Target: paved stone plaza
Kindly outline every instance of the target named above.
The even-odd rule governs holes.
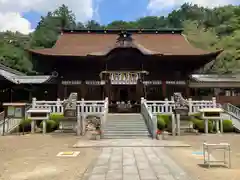
[[[102,152],[95,163],[89,168],[83,176],[81,180],[192,180],[192,178],[188,177],[186,173],[165,153],[166,149],[158,147],[107,147],[102,149]]]

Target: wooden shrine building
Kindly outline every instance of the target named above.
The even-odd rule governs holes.
[[[130,101],[134,103],[139,103],[141,96],[149,100],[162,100],[165,98],[170,98],[174,92],[182,92],[184,97],[189,97],[197,95],[195,89],[200,87],[197,79],[191,76],[198,70],[215,59],[223,51],[209,52],[193,47],[182,33],[182,30],[174,29],[169,30],[80,30],[76,31],[66,30],[61,33],[56,43],[52,48],[42,49],[32,49],[28,50],[29,55],[32,59],[34,70],[40,74],[36,76],[28,76],[7,70],[0,67],[0,74],[5,82],[4,87],[10,87],[16,91],[27,89],[29,93],[27,100],[34,96],[38,99],[51,100],[62,99],[67,98],[71,92],[77,92],[80,98],[88,100],[101,100],[108,96],[110,102],[113,103],[124,101]]]
[[[182,34],[182,30],[128,30],[124,31],[120,30],[90,30],[70,31],[63,31],[53,48],[34,50],[28,50],[34,63],[35,70],[43,75],[50,75],[54,78],[53,85],[48,85],[48,93],[51,93],[51,97],[64,99],[72,92],[78,92],[80,98],[91,100],[103,99],[108,96],[110,101],[140,101],[140,97],[145,97],[150,100],[156,100],[171,96],[173,92],[180,91],[186,96],[189,96],[189,90],[188,85],[189,75],[214,59],[222,51],[213,52],[209,52],[193,47]]]

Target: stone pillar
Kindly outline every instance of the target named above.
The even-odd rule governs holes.
[[[176,134],[176,121],[175,114],[172,114],[172,136],[175,136]]]
[[[77,132],[77,136],[80,136],[81,134],[81,128],[82,130],[81,123],[81,116],[79,112],[77,115],[77,128],[76,126]]]
[[[177,113],[176,118],[177,131],[177,135],[180,136],[180,114],[178,114]]]
[[[206,119],[204,120],[205,128],[205,134],[208,134],[208,120]]]
[[[46,134],[46,128],[47,130],[46,124],[46,120],[43,120],[43,134]]]
[[[35,133],[35,120],[32,120],[31,123],[31,133]]]

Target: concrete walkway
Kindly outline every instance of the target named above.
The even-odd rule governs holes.
[[[159,147],[107,147],[102,149],[102,153],[101,154],[91,168],[88,169],[81,179],[82,180],[191,180],[183,170],[165,153],[166,149]]]

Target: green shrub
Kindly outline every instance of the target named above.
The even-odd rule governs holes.
[[[165,127],[167,127],[168,124],[171,124],[171,115],[164,114],[161,114],[157,115],[157,118],[162,118],[163,119],[165,123]]]
[[[50,119],[56,121],[60,121],[58,120],[64,118],[64,115],[61,113],[51,113],[50,115]]]
[[[205,125],[204,120],[199,119],[195,118],[196,119],[192,119],[194,129],[196,129],[200,132],[205,132]],[[208,132],[213,132],[213,124],[211,120],[208,120]]]
[[[19,125],[19,131],[22,132],[30,132],[31,130],[31,119],[22,119]]]
[[[59,123],[59,120],[64,118],[64,115],[61,113],[51,113],[49,119],[53,120],[58,123]]]
[[[232,121],[230,120],[223,120],[223,131],[226,132],[233,132],[234,131],[234,127]]]
[[[195,113],[191,115],[192,117],[196,118],[200,118],[201,117],[201,113]]]
[[[52,120],[46,120],[46,130],[47,132],[51,132],[57,129],[58,125],[56,121]],[[40,124],[40,128],[43,128],[43,120]]]
[[[157,119],[157,123],[158,129],[162,130],[165,129],[166,125],[166,124],[163,118],[158,116]]]

